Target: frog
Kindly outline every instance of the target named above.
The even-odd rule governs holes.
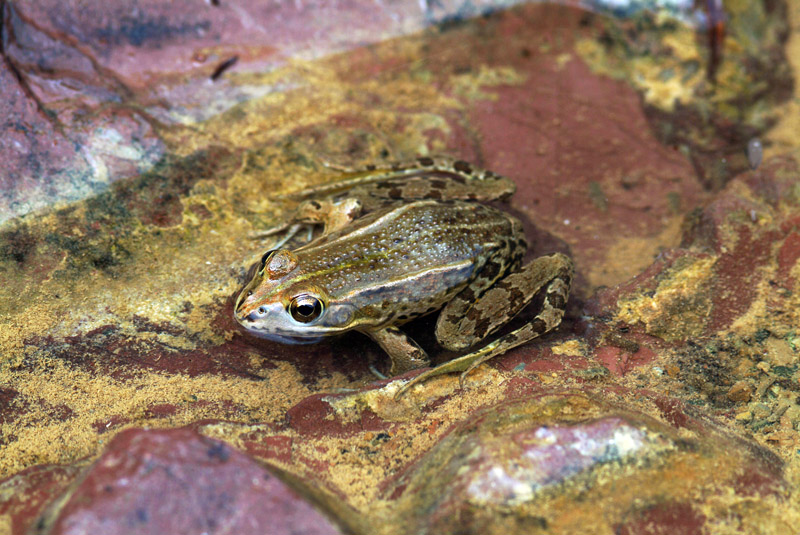
[[[557,328],[564,314],[574,270],[572,258],[560,252],[539,256],[522,265],[528,246],[521,222],[493,202],[507,200],[516,190],[512,180],[459,159],[426,156],[407,162],[385,165],[369,165],[361,169],[340,168],[341,179],[285,196],[299,202],[295,212],[282,223],[261,233],[261,237],[284,234],[264,255],[234,303],[234,317],[247,333],[287,344],[312,343],[353,330],[369,336],[386,352],[390,361],[388,376],[393,377],[421,368],[428,368],[397,390],[397,396],[438,375],[461,372],[460,384],[472,370],[494,357]],[[463,354],[430,369],[429,354],[400,328],[404,323],[437,312],[435,340],[445,349]],[[542,297],[533,319],[473,350],[516,316],[538,296]],[[304,229],[310,232],[304,243],[294,248],[286,246]]]

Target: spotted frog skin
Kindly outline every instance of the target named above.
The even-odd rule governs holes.
[[[480,202],[508,198],[516,189],[510,180],[461,161],[439,158],[420,158],[410,163],[384,167],[371,166],[361,171],[348,170],[342,181],[301,192],[295,196],[303,200],[292,218],[264,235],[284,233],[283,241],[264,255],[255,275],[237,298],[234,316],[250,333],[285,343],[308,343],[356,329],[375,340],[391,358],[390,376],[429,366],[428,354],[398,328],[408,320],[440,310],[435,331],[438,342],[448,350],[465,351],[493,334],[543,291],[541,309],[532,321],[472,352],[427,371],[405,385],[399,393],[435,375],[452,372],[467,373],[489,359],[555,328],[562,319],[573,271],[573,262],[561,253],[540,257],[522,266],[527,246],[520,221],[504,212]],[[322,235],[293,250],[280,248],[303,228],[323,225]]]

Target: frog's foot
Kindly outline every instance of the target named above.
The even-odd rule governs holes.
[[[391,326],[373,331],[363,331],[382,347],[391,358],[391,366],[388,376],[399,375],[411,370],[428,366],[430,362],[428,355],[415,341],[397,327]]]
[[[298,223],[292,220],[286,222],[264,230],[254,231],[249,233],[248,237],[252,239],[263,239],[280,233],[286,231],[296,233],[302,223]],[[293,227],[298,227],[297,229],[293,229]]]
[[[380,380],[386,380],[388,377],[377,369],[374,364],[370,363],[368,367],[371,372]]]
[[[474,361],[473,354],[469,354],[446,362],[426,371],[415,377],[404,385],[395,393],[394,398],[396,400],[400,399],[404,394],[414,386],[422,383],[434,377],[445,374],[462,371],[462,379],[467,372],[464,370],[472,370],[471,366]]]
[[[347,227],[361,215],[363,211],[363,205],[361,201],[355,198],[345,198],[337,201],[322,200],[320,201],[312,200],[304,201],[298,209],[298,214],[306,220],[311,221],[323,223],[325,234],[339,230]]]
[[[294,223],[290,222],[262,231],[253,232],[249,236],[251,239],[262,240],[285,231],[285,234],[276,241],[270,248],[272,250],[279,249],[293,238],[302,230],[305,228],[307,232],[307,237],[306,241],[310,241],[313,231],[313,225],[305,223]]]
[[[291,218],[286,222],[271,228],[251,234],[253,239],[263,239],[281,233],[286,233],[270,248],[278,249],[290,241],[302,230],[306,231],[305,243],[311,242],[315,225],[324,225],[323,233],[329,233],[346,227],[362,213],[362,204],[358,199],[347,198],[342,200],[334,201],[324,200],[320,201],[308,200],[301,203]]]

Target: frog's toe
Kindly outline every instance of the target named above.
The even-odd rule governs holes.
[[[387,379],[388,377],[377,369],[374,364],[370,363],[368,367],[369,367],[369,369],[378,379],[383,380]]]
[[[469,366],[470,362],[465,362],[461,359],[454,359],[426,371],[415,377],[400,388],[393,398],[398,399],[414,386],[422,383],[436,376],[462,371],[460,386],[463,387],[463,378],[471,369]],[[465,368],[468,368],[465,372]]]

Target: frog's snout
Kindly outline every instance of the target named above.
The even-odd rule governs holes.
[[[252,294],[252,292],[242,292],[242,293],[237,300],[234,310],[234,318],[240,323],[250,323],[263,318],[268,314],[267,308],[263,306],[247,311],[252,307],[252,303],[247,304],[248,299]]]
[[[252,323],[263,318],[267,315],[267,309],[263,306],[256,309],[247,314],[244,313],[241,306],[234,312],[235,319],[241,323],[248,322]]]

